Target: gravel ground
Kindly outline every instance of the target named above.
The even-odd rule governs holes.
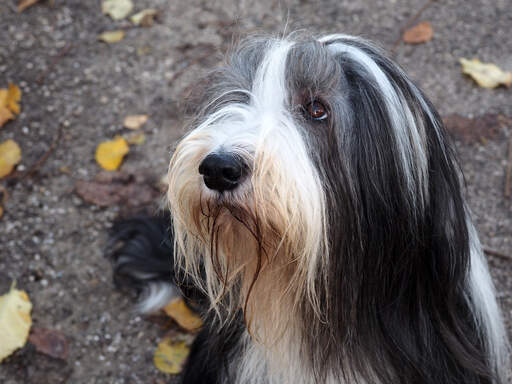
[[[308,29],[318,32],[342,32],[361,35],[376,40],[389,50],[400,33],[400,28],[427,1],[421,0],[326,0],[310,2],[304,0],[260,1],[209,0],[136,0],[136,9],[157,8],[160,12],[158,22],[150,28],[131,28],[127,21],[116,22],[101,14],[101,0],[64,0],[44,1],[20,14],[16,12],[15,0],[0,0],[0,88],[11,82],[22,86],[22,112],[17,119],[0,129],[0,142],[12,138],[20,144],[24,157],[18,171],[26,170],[50,148],[58,131],[62,132],[60,141],[46,162],[28,178],[1,182],[10,192],[0,224],[0,292],[5,292],[13,279],[32,297],[34,326],[52,328],[65,334],[70,344],[69,357],[64,361],[45,356],[28,345],[0,365],[0,383],[163,383],[169,379],[154,368],[152,358],[155,347],[165,331],[154,323],[133,313],[133,295],[116,291],[112,284],[109,264],[102,256],[106,231],[120,212],[131,213],[126,206],[99,208],[84,202],[72,192],[78,179],[90,179],[100,170],[94,160],[94,151],[99,142],[124,132],[121,121],[129,114],[148,113],[151,119],[144,127],[147,143],[133,147],[123,166],[137,169],[151,168],[156,175],[164,175],[173,143],[182,134],[183,98],[192,83],[201,73],[215,65],[237,36],[253,32],[275,32]],[[462,75],[457,61],[459,57],[478,57],[512,70],[512,46],[510,39],[512,12],[509,0],[445,0],[435,3],[423,13],[421,20],[430,20],[434,29],[434,40],[422,45],[397,47],[395,58],[425,90],[443,115],[456,113],[469,117],[491,112],[512,116],[512,89],[484,90]],[[468,198],[484,245],[512,256],[512,202],[503,196],[508,137],[512,132],[510,122],[492,139],[469,144],[457,143],[467,182]],[[489,261],[503,307],[508,329],[512,332],[512,260],[490,256]],[[96,41],[98,33],[126,26],[126,37],[121,43],[109,45]]]

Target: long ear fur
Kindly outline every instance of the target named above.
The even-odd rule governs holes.
[[[334,183],[339,177],[327,177],[334,195],[350,197],[343,208],[342,223],[352,223],[353,227],[334,221],[330,223],[331,254],[330,259],[332,272],[327,295],[328,321],[338,334],[333,335],[349,347],[343,355],[327,352],[327,356],[335,356],[342,361],[324,363],[345,366],[343,359],[350,358],[348,377],[357,377],[357,373],[369,382],[398,383],[503,383],[506,339],[487,269],[482,259],[462,195],[457,164],[440,118],[431,104],[399,68],[374,47],[362,40],[340,36],[330,36],[321,40],[339,60],[354,117],[337,150],[349,164],[350,180],[341,180],[344,186]],[[333,209],[339,209],[339,202],[331,202]],[[482,302],[490,300],[490,307]]]

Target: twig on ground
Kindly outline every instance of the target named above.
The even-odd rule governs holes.
[[[505,186],[504,195],[506,198],[510,197],[511,193],[512,175],[512,134],[509,139],[508,152],[508,159],[506,171]]]
[[[62,58],[68,54],[72,47],[72,43],[67,43],[58,53],[53,59],[50,63],[47,69],[41,73],[41,74],[36,81],[39,85],[43,84],[48,73],[53,70],[56,65]]]
[[[400,30],[400,32],[399,36],[392,46],[391,51],[393,53],[395,52],[402,40],[403,33],[417,21],[425,10],[429,8],[433,3],[437,1],[438,0],[429,0],[412,16]]]
[[[489,255],[503,259],[507,260],[512,261],[512,256],[484,247],[483,249],[485,254]]]
[[[61,136],[61,127],[59,127],[56,135],[49,149],[26,171],[23,174],[20,178],[20,180],[22,180],[29,177],[43,165],[54,151],[56,148],[60,140]]]

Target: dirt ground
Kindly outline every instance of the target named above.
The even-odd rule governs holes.
[[[157,176],[165,173],[172,145],[182,133],[183,96],[199,75],[216,64],[237,36],[253,32],[280,32],[306,28],[316,32],[342,32],[369,37],[390,50],[406,22],[427,0],[285,0],[279,1],[267,0],[136,0],[135,9],[155,8],[160,11],[158,22],[150,28],[133,28],[128,21],[115,22],[101,13],[101,0],[63,0],[43,1],[20,14],[16,12],[16,0],[0,0],[0,88],[11,82],[20,85],[23,93],[22,112],[17,119],[0,128],[0,142],[12,138],[20,144],[24,155],[18,173],[28,169],[50,149],[60,130],[62,136],[48,158],[30,177],[0,181],[9,193],[4,216],[0,220],[0,292],[5,292],[13,279],[29,294],[34,305],[32,315],[35,326],[59,330],[69,339],[70,352],[65,362],[37,352],[29,344],[0,365],[0,383],[161,383],[170,380],[153,366],[152,358],[156,346],[165,331],[156,323],[133,313],[134,296],[116,290],[112,283],[109,263],[102,256],[107,229],[120,212],[131,213],[127,205],[99,208],[85,202],[72,191],[77,180],[92,178],[100,170],[93,157],[98,142],[126,132],[121,123],[126,115],[144,113],[150,115],[150,121],[143,127],[148,141],[132,148],[122,168],[150,168]],[[432,22],[435,37],[428,43],[414,46],[399,44],[394,57],[426,92],[444,116],[455,113],[468,117],[492,113],[512,116],[512,89],[483,90],[461,74],[458,57],[479,58],[512,71],[512,8],[509,0],[444,0],[433,3],[419,19]],[[458,141],[457,145],[466,179],[468,199],[484,246],[512,256],[512,200],[503,197],[508,138],[512,133],[511,122],[503,125],[495,136],[469,143]],[[508,327],[512,334],[512,259],[488,256]],[[108,45],[97,40],[98,33],[119,28],[126,28],[126,38],[119,43]]]

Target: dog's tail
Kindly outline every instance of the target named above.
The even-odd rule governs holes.
[[[153,217],[147,216],[141,216],[121,221],[115,222],[111,231],[105,254],[112,261],[114,269],[114,282],[119,286],[135,287],[140,293],[141,297],[137,310],[146,313],[153,312],[164,307],[173,298],[179,296],[180,292],[175,284],[173,266],[173,247],[171,227],[171,220],[168,213]]]

